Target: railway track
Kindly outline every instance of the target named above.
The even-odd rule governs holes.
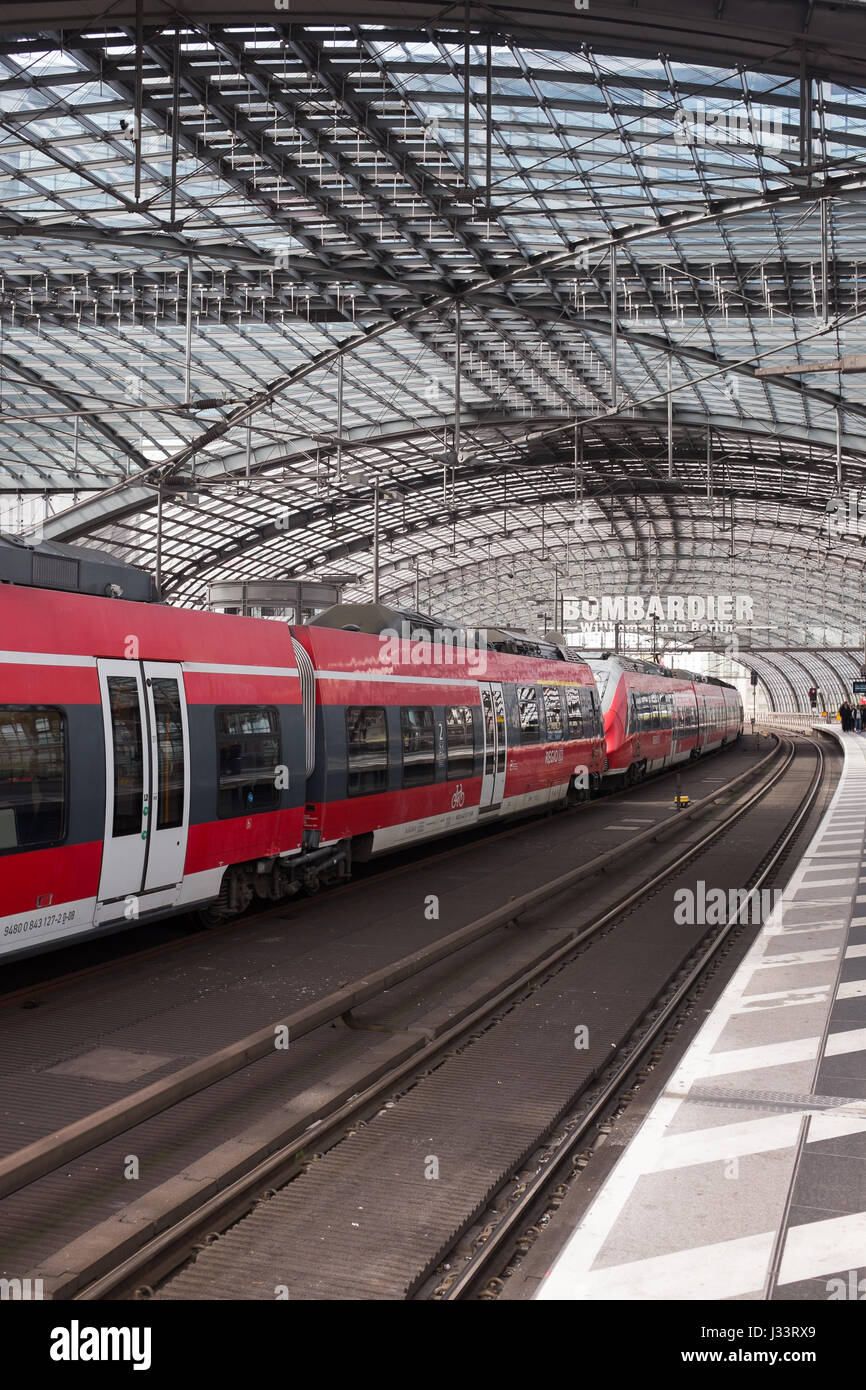
[[[251,1222],[264,1209],[255,1205],[263,1195],[321,1166],[309,1163],[311,1152],[336,1154],[348,1129],[358,1135],[390,1096],[402,1094],[395,1111],[429,1079],[442,1075],[442,1057],[471,1055],[469,1039],[492,1035],[493,1021],[514,1016],[518,1002],[574,963],[623,916],[747,817],[787,776],[794,763],[794,742],[783,739],[761,763],[689,809],[629,841],[628,855],[641,848],[657,853],[659,841],[674,828],[696,827],[691,843],[576,931],[529,933],[505,969],[473,982],[408,1028],[392,1022],[371,1023],[359,1010],[479,943],[600,875],[623,859],[623,849],[612,851],[517,900],[513,900],[440,941],[185,1069],[0,1161],[0,1194],[13,1193],[151,1116],[160,1114],[274,1051],[274,1028],[285,1028],[292,1042],[339,1019],[366,1039],[378,1029],[383,1037],[357,1061],[333,1075],[328,1099],[298,1096],[269,1126],[261,1123],[155,1190],[40,1264],[39,1272],[52,1296],[85,1299],[126,1297],[157,1282],[189,1258],[195,1247],[252,1211]],[[719,943],[687,967],[688,974],[658,1017],[666,1020],[718,949]],[[789,845],[821,783],[821,767],[817,765],[810,790],[784,839]],[[612,1086],[620,1089],[660,1031],[655,1028]],[[435,1243],[420,1275],[405,1290],[414,1293],[444,1253]],[[464,1288],[473,1289],[487,1274],[479,1257]],[[763,880],[777,865],[785,847],[779,842],[763,872]],[[489,1260],[508,1238],[505,1234],[484,1242]],[[456,1240],[479,1213],[473,1209],[451,1232]],[[581,1089],[595,1081],[600,1068],[585,1066]],[[507,1232],[519,1225],[527,1208],[521,1203],[520,1214],[509,1216]],[[223,1248],[248,1223],[241,1221],[231,1236],[214,1243]],[[606,1089],[592,1116],[612,1103]],[[649,1006],[672,988],[668,978]],[[455,1295],[463,1297],[463,1275]],[[713,824],[697,826],[710,815]]]
[[[431,1297],[453,1301],[471,1297],[487,1284],[486,1297],[496,1297],[503,1260],[531,1243],[532,1223],[539,1212],[550,1205],[550,1194],[563,1170],[572,1165],[576,1156],[622,1101],[638,1070],[658,1048],[662,1053],[667,1036],[687,1001],[693,1003],[707,981],[707,977],[745,925],[740,910],[706,946],[699,948],[651,1003],[642,1022],[588,1097],[582,1097],[579,1107],[558,1130],[536,1172],[497,1220],[488,1225],[484,1238],[460,1270],[437,1283]],[[823,781],[824,755],[816,742],[818,753],[815,773],[799,809],[747,887],[758,893],[782,864],[814,804]],[[555,1205],[559,1204],[565,1189],[557,1191]]]

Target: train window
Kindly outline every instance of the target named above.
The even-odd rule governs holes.
[[[517,690],[520,742],[525,743],[537,742],[540,735],[540,721],[537,694],[535,686],[518,686]]]
[[[66,740],[64,719],[59,710],[35,706],[0,708],[0,851],[53,844],[63,839],[65,831],[66,783]]]
[[[573,739],[579,739],[583,737],[583,719],[581,699],[581,691],[579,687],[565,687],[569,737]]]
[[[547,735],[549,742],[563,739],[563,722],[561,698],[559,688],[555,686],[543,686],[542,690],[544,703]]]
[[[387,785],[388,763],[388,746],[385,708],[379,707],[349,707],[346,712],[348,777],[347,790],[349,796],[368,794],[385,790]]]
[[[594,690],[584,692],[588,706],[587,716],[590,728],[594,728],[596,736],[604,737],[604,721],[599,697]]]
[[[403,707],[401,711],[401,724],[403,759],[403,786],[413,786],[435,782],[435,734],[432,708]]]
[[[184,750],[179,688],[177,679],[153,678],[152,689],[156,721],[158,777],[157,829],[178,828],[183,822],[184,788]]]
[[[112,731],[114,772],[114,797],[112,835],[116,837],[141,833],[143,804],[143,742],[137,678],[131,677],[109,677],[107,681]]]
[[[633,691],[630,696],[630,715],[628,723],[628,733],[641,733],[646,731],[647,725],[647,708],[644,693]]]
[[[218,760],[218,791],[217,810],[220,817],[234,817],[273,810],[279,805],[279,791],[276,784],[276,770],[281,764],[279,728],[277,710],[265,707],[219,708],[216,713]]]
[[[629,732],[644,733],[656,728],[663,727],[664,718],[661,703],[662,697],[652,692],[633,692],[631,698],[633,702],[631,716],[629,723]]]
[[[471,707],[445,707],[445,733],[447,756],[447,778],[451,780],[471,777],[474,769],[474,736],[473,713]]]

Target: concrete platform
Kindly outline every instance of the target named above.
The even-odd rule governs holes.
[[[649,1300],[657,1299],[794,1300],[856,1297],[862,1270],[866,1290],[866,817],[866,736],[836,733],[844,748],[844,768],[835,795],[777,907],[636,1132],[589,1202],[577,1198],[601,1152],[536,1244],[534,1277],[527,1271],[508,1281],[510,1298]]]

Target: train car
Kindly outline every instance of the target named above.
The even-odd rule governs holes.
[[[608,765],[605,775],[606,782],[632,784],[645,776],[719,748],[738,737],[742,731],[742,704],[737,690],[721,681],[612,653],[588,660],[597,684],[604,717]]]
[[[601,710],[589,667],[569,662],[555,645],[508,632],[468,652],[453,644],[399,639],[396,654],[379,632],[361,633],[343,609],[312,628],[7,583],[0,590],[0,954],[46,949],[81,936],[195,908],[207,923],[229,920],[256,899],[275,900],[349,874],[353,861],[473,824],[561,803],[599,785],[605,764]]]
[[[580,798],[600,784],[605,758],[601,709],[589,665],[568,661],[559,647],[519,634],[484,629],[468,644],[452,631],[446,634],[417,615],[405,615],[372,605],[333,608],[294,634],[307,650],[316,678],[315,746],[305,825],[313,843],[323,846],[348,845],[354,861],[484,822]]]
[[[74,938],[219,900],[229,864],[273,864],[302,850],[305,795],[303,701],[292,637],[267,620],[247,620],[86,594],[4,584],[0,586],[0,954],[56,946]]]
[[[743,720],[742,702],[738,691],[726,683],[711,677],[693,677],[695,693],[698,709],[699,730],[697,753],[714,751],[733,741],[742,734]]]

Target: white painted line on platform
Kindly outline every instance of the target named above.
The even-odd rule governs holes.
[[[673,1252],[639,1261],[592,1270],[568,1265],[569,1246],[542,1284],[536,1296],[541,1301],[557,1299],[632,1300],[676,1299],[687,1300],[731,1298],[761,1289],[774,1242],[774,1232],[767,1232],[725,1242]]]
[[[757,1045],[713,1053],[703,1061],[701,1073],[703,1077],[720,1076],[807,1061],[816,1058],[821,1039],[816,1036]]]
[[[803,1109],[772,1116],[675,1134],[664,1140],[654,1171],[669,1171],[712,1162],[725,1163],[731,1158],[792,1148],[796,1145],[802,1117],[809,1114],[811,1120],[807,1137],[808,1142],[820,1142],[859,1133],[866,1133],[866,1101],[857,1112],[837,1108],[831,1111],[811,1111]]]
[[[839,955],[839,949],[830,947],[798,952],[781,953],[766,956],[755,966],[756,970],[781,966],[794,966],[832,961]]]
[[[843,878],[826,879],[820,880],[812,879],[804,885],[808,888],[844,886],[857,882],[857,874],[852,874],[851,876]],[[829,867],[826,869],[807,870],[808,873],[814,874],[831,871]]]
[[[720,1126],[710,1126],[705,1129],[676,1134],[665,1140],[654,1171],[666,1171],[713,1162],[724,1163],[731,1158],[795,1147],[800,1128],[802,1111]],[[866,1120],[850,1121],[851,1125],[866,1128]]]
[[[838,922],[828,923],[822,921],[813,923],[799,923],[795,925],[768,929],[768,935],[776,939],[780,937],[787,938],[791,936],[802,934],[810,934],[822,932],[831,932],[841,933],[846,930],[847,924]],[[792,905],[787,905],[786,916],[792,909]]]
[[[866,1049],[866,1029],[854,1029],[832,1033],[828,1037],[824,1056],[837,1056],[860,1051]]]
[[[766,993],[744,996],[742,1006],[732,1011],[733,1015],[755,1012],[759,1012],[762,1006],[770,1006],[782,1003],[797,1005],[814,1002],[826,1002],[830,988],[830,983],[823,985],[816,985]]]
[[[790,1227],[787,1233],[780,1267],[778,1283],[784,1285],[831,1274],[844,1274],[851,1269],[860,1269],[866,1249],[866,1213],[857,1213]]]

